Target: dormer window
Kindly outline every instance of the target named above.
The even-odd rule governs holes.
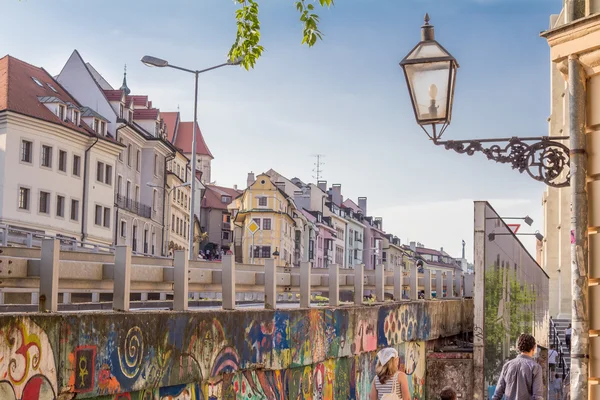
[[[100,121],[98,119],[94,118],[93,123],[93,130],[97,133],[99,133],[99,123]]]
[[[37,79],[38,78],[32,77],[32,79],[38,86],[43,87],[43,86],[42,82]]]
[[[61,121],[64,121],[65,119],[66,107],[63,105],[59,104],[58,107],[57,113]]]
[[[119,114],[121,119],[125,118],[124,117],[124,106],[121,102],[120,104],[120,114]]]
[[[101,121],[100,124],[100,134],[105,135],[106,135],[106,123],[103,121]]]
[[[73,109],[72,112],[72,120],[75,125],[79,126],[80,122],[80,112],[77,110]]]
[[[229,204],[231,201],[231,196],[223,195],[221,197],[221,202],[225,204]]]
[[[47,85],[50,89],[56,93],[58,93],[57,89],[52,85],[49,83],[47,83]]]

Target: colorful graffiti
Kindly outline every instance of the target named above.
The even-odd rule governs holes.
[[[188,312],[56,314],[37,314],[33,316],[0,317],[0,399],[17,400],[100,399],[105,400],[194,400],[363,399],[367,397],[374,375],[377,349],[390,345],[397,348],[408,377],[412,400],[425,398],[424,387],[426,342],[433,329],[438,337],[460,334],[466,323],[458,319],[471,317],[467,311],[447,316],[441,302],[433,302],[426,307],[422,302],[366,307],[318,308],[307,310],[208,312]],[[444,326],[431,328],[432,321],[444,321]]]
[[[57,374],[54,354],[46,333],[36,324],[28,319],[14,319],[5,324],[0,325],[0,398],[8,400],[27,400],[32,399],[55,400],[57,391]]]

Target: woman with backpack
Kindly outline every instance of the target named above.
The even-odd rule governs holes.
[[[378,352],[377,356],[376,375],[372,383],[370,395],[370,400],[411,400],[406,373],[399,371],[399,356],[397,350],[393,348],[384,348]]]

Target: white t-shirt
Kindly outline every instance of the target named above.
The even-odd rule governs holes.
[[[568,328],[565,330],[565,334],[567,335],[571,335],[572,333],[572,328]]]
[[[558,355],[557,351],[553,349],[551,350],[550,351],[548,357],[548,362],[551,364],[556,364],[556,359]]]

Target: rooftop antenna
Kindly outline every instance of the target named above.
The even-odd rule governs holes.
[[[323,173],[322,166],[325,163],[321,160],[326,156],[322,154],[315,154],[311,156],[317,159],[313,165],[316,167],[311,171],[316,174],[312,177],[318,181],[321,180]]]

